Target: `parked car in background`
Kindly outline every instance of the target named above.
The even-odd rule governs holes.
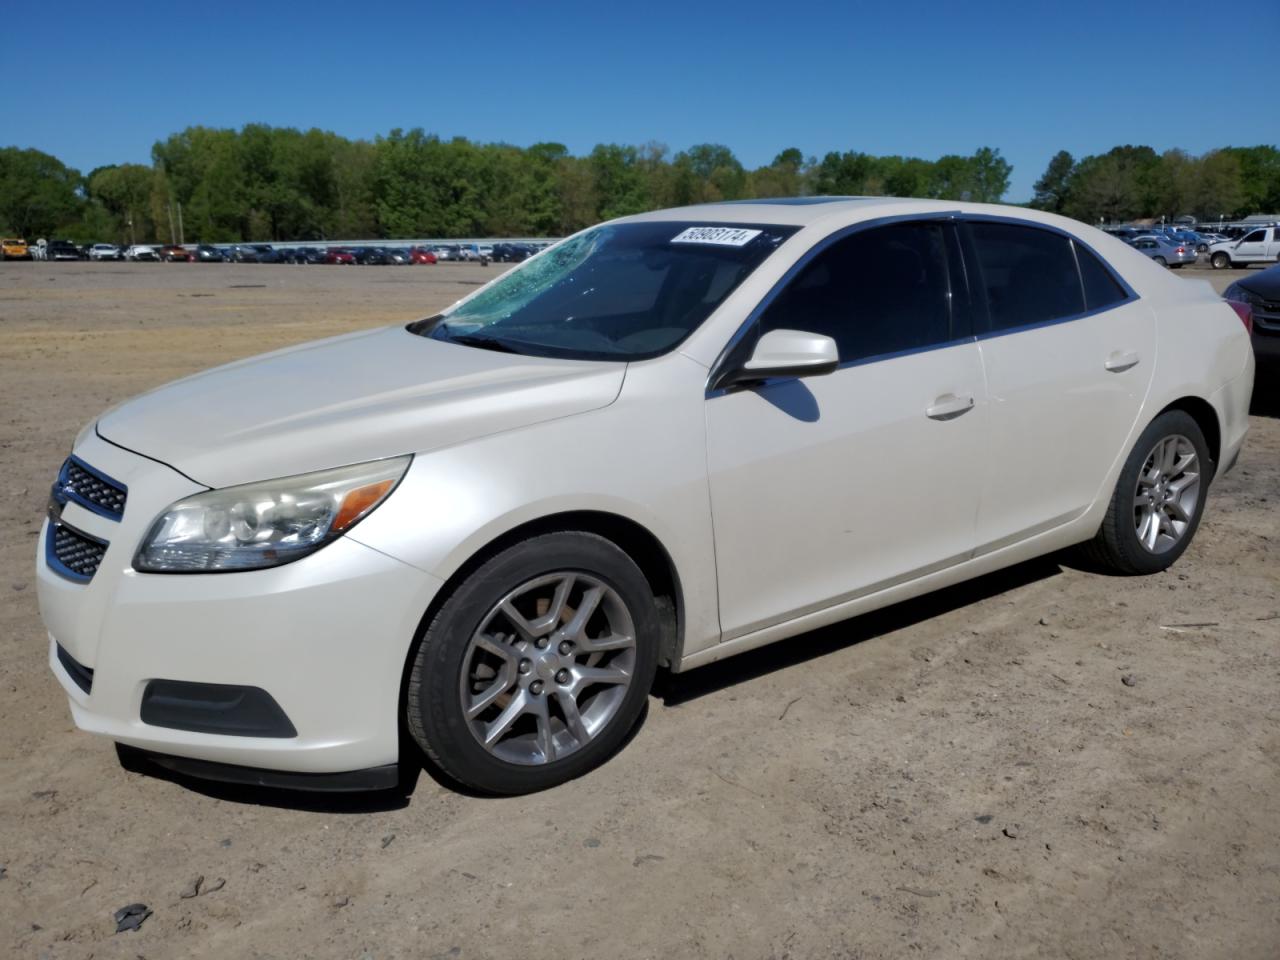
[[[64,240],[52,240],[46,248],[46,259],[53,261],[78,261],[82,259],[82,254],[80,248],[70,241]]]
[[[528,258],[532,251],[524,244],[504,243],[493,244],[493,259],[498,262],[520,262]]]
[[[1185,245],[1177,243],[1163,235],[1149,234],[1129,241],[1130,246],[1149,257],[1159,265],[1177,269],[1188,263],[1193,263],[1197,260],[1194,250]]]
[[[1251,230],[1238,239],[1212,244],[1209,249],[1210,264],[1217,270],[1232,267],[1245,267],[1254,263],[1280,263],[1280,226],[1267,226]]]
[[[20,238],[6,238],[0,240],[0,260],[8,260],[12,259],[23,260],[32,260],[33,256],[25,240]]]
[[[326,252],[323,262],[327,264],[352,265],[356,262],[353,252],[345,248],[329,248]]]
[[[412,256],[408,248],[397,247],[399,248],[388,248],[386,252],[390,263],[394,265],[408,265],[412,263]]]
[[[191,262],[193,258],[190,252],[184,247],[180,245],[172,244],[161,246],[159,253],[161,259],[166,262]]]
[[[414,246],[410,248],[410,252],[411,262],[415,264],[437,264],[437,255],[430,248]]]
[[[1272,364],[1280,364],[1280,264],[1259,272],[1251,273],[1229,285],[1224,293],[1226,300],[1245,304],[1250,308],[1252,316],[1251,340],[1256,358]]]
[[[233,245],[230,249],[227,259],[233,263],[258,263],[258,253],[253,247],[245,245]]]
[[[489,261],[493,260],[494,249],[492,245],[479,245],[477,249],[480,257],[481,261]]]
[[[225,259],[223,253],[216,247],[207,244],[197,245],[194,255],[194,259],[198,262],[207,263],[216,263],[221,262]]]
[[[122,251],[118,246],[107,243],[96,243],[90,246],[88,253],[88,259],[92,261],[113,261],[122,259]]]
[[[134,244],[125,249],[124,256],[125,260],[140,262],[147,261],[154,262],[158,262],[160,258],[156,250],[153,246],[144,244]]]
[[[461,250],[460,246],[455,244],[439,244],[432,247],[432,251],[436,256],[438,261],[458,261],[462,259]]]
[[[1254,363],[1241,305],[1231,306],[1204,284],[1185,283],[1094,228],[1035,210],[951,201],[857,198],[812,203],[726,203],[647,213],[595,226],[429,318],[274,352],[180,380],[113,407],[80,434],[56,480],[34,560],[51,666],[77,726],[148,752],[170,768],[248,783],[343,789],[395,786],[414,742],[452,779],[487,793],[527,794],[584,774],[622,748],[644,710],[660,663],[676,674],[1078,544],[1097,565],[1128,576],[1164,572],[1191,546],[1214,483],[1234,467],[1248,430]],[[751,738],[750,720],[726,710],[716,717],[716,736]],[[657,756],[641,775],[681,777],[679,763]]]
[[[318,247],[308,247],[297,250],[295,261],[296,263],[312,265],[317,264],[323,264],[325,261],[326,252],[324,248]]]
[[[387,265],[390,261],[386,249],[379,247],[364,247],[354,249],[352,253],[356,263],[363,265]]]
[[[276,264],[284,262],[281,256],[273,246],[266,244],[255,244],[251,246],[257,255],[257,262],[265,264]]]

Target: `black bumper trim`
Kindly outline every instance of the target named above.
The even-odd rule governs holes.
[[[401,780],[399,764],[393,764],[337,773],[308,773],[270,770],[136,750],[131,751],[161,767],[176,773],[201,779],[241,785],[302,791],[344,793],[388,790],[398,788]]]
[[[94,670],[79,663],[59,642],[56,646],[56,653],[58,660],[73,682],[87,695],[91,692],[94,674]]]
[[[269,738],[293,738],[298,735],[296,729],[276,700],[263,689],[250,686],[155,679],[148,682],[143,694],[140,715],[143,722],[150,725],[193,732],[237,736]]]

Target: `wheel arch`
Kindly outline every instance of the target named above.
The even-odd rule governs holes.
[[[475,550],[449,575],[424,612],[406,656],[402,686],[407,682],[412,663],[424,632],[442,606],[461,583],[486,561],[514,544],[538,535],[555,532],[578,532],[594,534],[608,540],[628,555],[640,568],[651,588],[657,605],[662,632],[658,656],[660,666],[670,666],[679,659],[685,627],[685,606],[679,574],[668,550],[653,532],[635,520],[620,514],[598,510],[573,510],[547,514],[521,523],[500,533]]]
[[[1222,436],[1222,430],[1217,411],[1206,399],[1192,395],[1186,395],[1173,401],[1160,410],[1156,417],[1172,410],[1180,410],[1192,417],[1200,428],[1210,449],[1210,455],[1215,474],[1220,460]]]

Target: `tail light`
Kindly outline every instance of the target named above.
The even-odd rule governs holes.
[[[1235,300],[1226,300],[1229,306],[1235,311],[1242,322],[1247,332],[1251,333],[1253,326],[1253,319],[1252,306],[1247,303]]]
[[[1175,252],[1180,255],[1185,254],[1185,247],[1180,246],[1177,247]]]

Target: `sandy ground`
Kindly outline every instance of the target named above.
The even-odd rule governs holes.
[[[404,268],[9,263],[0,267],[0,804],[0,957],[694,958],[1051,957],[1273,958],[1280,954],[1280,426],[1276,393],[1259,397],[1242,465],[1216,485],[1197,542],[1172,572],[1140,580],[1103,577],[1049,558],[682,676],[664,678],[632,743],[599,772],[539,796],[498,800],[466,796],[422,772],[409,795],[337,800],[226,788],[123,769],[110,743],[74,731],[63,695],[48,670],[32,582],[33,553],[48,486],[78,427],[107,405],[181,374],[304,339],[426,315],[468,291],[487,273],[475,265]],[[111,912],[139,900],[155,911],[138,932],[115,935]],[[1232,275],[1185,270],[1223,286]],[[180,896],[195,877],[204,877],[200,896]]]

